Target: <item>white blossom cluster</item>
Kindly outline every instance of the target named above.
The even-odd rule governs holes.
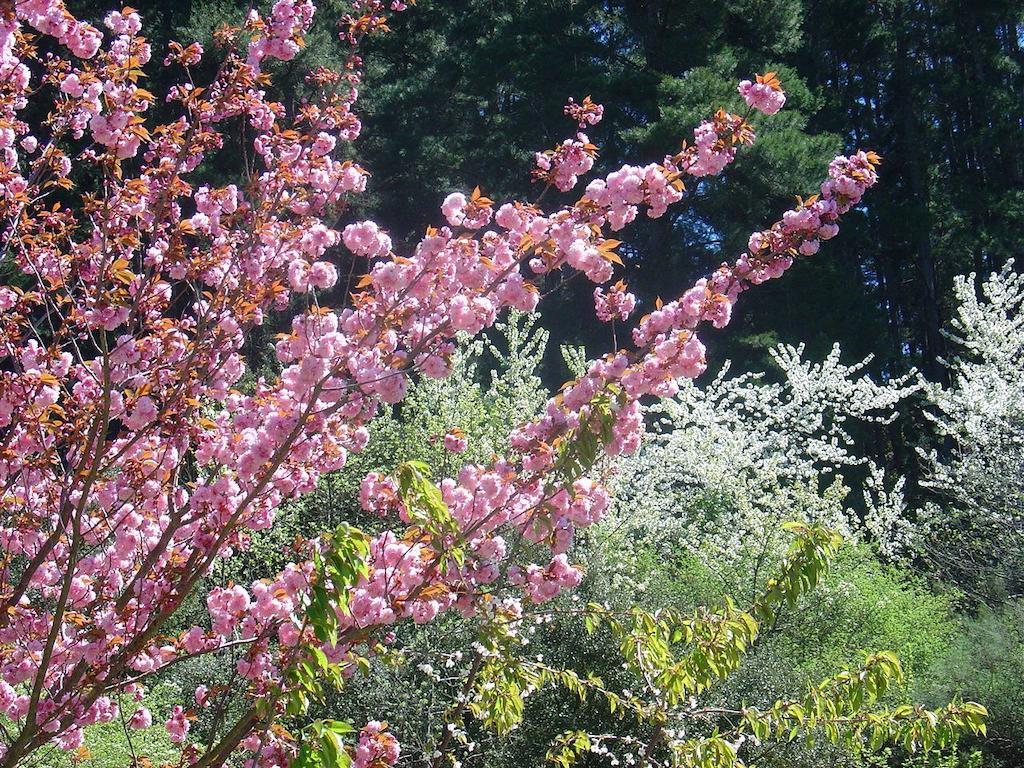
[[[931,484],[960,496],[964,477],[988,473],[993,461],[1008,461],[1019,469],[1024,467],[1024,315],[1024,275],[1014,272],[1012,260],[1000,272],[991,274],[981,285],[981,298],[975,290],[976,275],[958,276],[953,284],[957,308],[946,337],[958,348],[958,354],[946,363],[952,384],[947,388],[930,384],[927,392],[938,413],[929,414],[940,435],[954,442],[950,458],[944,458],[936,451],[923,453],[932,471]],[[1000,479],[1013,482],[1020,491],[1020,474]],[[985,499],[970,499],[972,504],[985,506]]]
[[[654,421],[651,435],[636,458],[623,462],[616,484],[616,517],[637,538],[666,549],[685,547],[713,567],[727,563],[766,561],[778,555],[788,540],[779,527],[786,520],[820,521],[851,537],[864,530],[846,504],[849,493],[842,470],[866,462],[853,451],[852,423],[889,423],[896,415],[895,406],[922,386],[914,373],[878,385],[864,372],[870,358],[854,365],[842,364],[838,345],[820,363],[803,359],[804,347],[780,346],[771,353],[782,375],[778,382],[769,382],[763,373],[728,377],[728,366],[708,384],[686,383],[676,397],[651,406],[647,415]],[[878,517],[896,513],[900,506],[888,503],[875,510]],[[883,532],[893,527],[888,519],[873,520],[873,531]],[[881,471],[870,466],[871,475],[884,487]]]
[[[881,555],[889,561],[898,562],[910,559],[919,548],[922,535],[927,531],[927,523],[923,515],[912,513],[905,494],[906,478],[898,475],[890,479],[886,477],[886,473],[873,462],[868,462],[868,471],[862,490],[866,509],[863,521],[863,528],[871,537]]]

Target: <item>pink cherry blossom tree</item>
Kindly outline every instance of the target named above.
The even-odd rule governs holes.
[[[719,173],[756,138],[750,115],[781,109],[786,97],[773,74],[739,84],[745,114],[718,111],[660,163],[622,168],[589,182],[573,203],[550,207],[455,192],[441,206],[445,221],[402,255],[378,223],[347,218],[347,203],[366,188],[368,173],[338,151],[361,133],[354,107],[362,74],[357,45],[405,5],[357,0],[339,27],[352,52],[337,70],[317,69],[306,77],[313,96],[290,112],[266,95],[272,61],[293,59],[315,17],[312,0],[277,0],[267,15],[253,9],[238,27],[219,30],[216,75],[196,83],[197,66],[212,56],[195,42],[152,52],[133,9],[109,13],[104,32],[73,18],[60,0],[0,0],[0,243],[12,276],[0,289],[0,659],[1,767],[19,765],[44,745],[76,750],[87,726],[123,717],[131,729],[149,727],[153,716],[141,702],[153,676],[185,660],[231,650],[240,654],[236,691],[201,688],[173,709],[165,727],[191,766],[319,764],[393,765],[399,744],[380,722],[369,722],[346,747],[347,725],[318,720],[296,735],[278,726],[282,716],[301,716],[321,685],[355,674],[398,622],[428,622],[448,610],[472,617],[497,604],[513,615],[520,601],[545,602],[581,580],[570,554],[574,532],[599,520],[610,501],[601,481],[601,457],[633,452],[643,432],[640,398],[674,394],[679,379],[697,377],[707,365],[698,327],[728,325],[733,305],[748,288],[779,276],[838,232],[838,221],[876,181],[877,156],[867,151],[834,159],[819,193],[750,237],[748,250],[634,324],[631,344],[601,359],[549,403],[542,417],[513,431],[510,454],[464,468],[435,487],[416,463],[363,479],[360,502],[385,520],[385,532],[371,538],[346,526],[294,545],[294,562],[271,580],[209,588],[203,596],[210,620],[179,632],[175,619],[217,562],[246,547],[253,533],[270,527],[281,504],[304,495],[366,445],[379,406],[402,401],[411,376],[446,377],[458,332],[480,333],[508,307],[532,311],[538,304],[537,280],[552,273],[578,271],[594,282],[597,317],[625,323],[637,304],[622,282],[607,287],[619,262],[610,232],[684,202],[687,182]],[[603,109],[588,98],[565,107],[576,133],[537,157],[533,176],[567,194],[592,170],[598,149],[582,131],[599,123]],[[283,372],[240,391],[246,333],[299,298],[303,306],[274,347]],[[197,181],[240,125],[257,163],[230,184],[214,187]],[[229,692],[243,700],[205,747],[188,738],[193,711],[224,706]],[[145,67],[160,64],[180,72],[178,84],[157,95],[143,88]],[[509,554],[521,539],[547,554],[537,562]],[[53,103],[38,124],[26,123],[27,106]],[[174,114],[160,123],[148,115],[158,100]],[[328,290],[349,298],[331,307],[319,301]],[[455,432],[444,443],[456,455],[466,444]]]

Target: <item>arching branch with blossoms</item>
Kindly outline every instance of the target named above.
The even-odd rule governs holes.
[[[877,156],[867,151],[834,159],[818,194],[750,236],[748,251],[634,324],[631,343],[600,360],[510,436],[511,452],[485,465],[468,465],[436,487],[415,463],[362,480],[361,504],[384,519],[388,530],[371,538],[345,526],[297,544],[295,562],[271,580],[212,588],[202,595],[210,621],[178,632],[174,619],[218,562],[247,547],[252,533],[272,526],[281,504],[303,496],[365,446],[380,405],[401,402],[412,376],[447,377],[458,333],[478,334],[508,308],[535,310],[540,277],[578,271],[594,283],[596,318],[626,323],[637,303],[623,282],[614,283],[617,241],[608,236],[642,215],[656,218],[686,201],[686,183],[722,172],[756,138],[750,115],[779,111],[786,97],[773,74],[738,84],[746,114],[718,111],[660,163],[625,167],[589,182],[574,203],[545,209],[538,203],[494,202],[479,191],[450,194],[441,208],[445,220],[402,255],[376,222],[346,222],[348,201],[366,189],[368,174],[339,151],[361,133],[354,107],[362,74],[357,45],[404,5],[358,0],[338,24],[352,52],[337,70],[317,69],[306,78],[313,95],[292,113],[266,95],[274,60],[292,60],[315,18],[311,0],[282,0],[217,33],[218,52],[182,42],[155,53],[140,34],[143,20],[130,8],[109,14],[103,32],[73,18],[60,0],[0,0],[0,244],[15,274],[0,290],[0,484],[0,709],[6,719],[0,765],[16,767],[45,746],[76,750],[87,726],[123,717],[131,728],[148,727],[153,716],[140,702],[152,677],[187,658],[239,651],[237,691],[243,702],[205,746],[189,740],[190,710],[217,705],[205,687],[176,706],[165,726],[190,766],[320,764],[389,765],[399,758],[398,741],[379,723],[369,723],[348,744],[341,721],[316,721],[295,734],[278,726],[283,717],[300,717],[320,687],[355,673],[399,621],[425,623],[450,610],[472,618],[497,595],[541,604],[580,582],[570,554],[575,530],[598,522],[609,501],[601,480],[601,459],[635,451],[642,433],[641,397],[673,395],[678,379],[700,376],[707,364],[697,330],[704,323],[725,327],[743,291],[783,274],[797,258],[813,255],[876,179]],[[534,179],[567,194],[592,170],[597,149],[583,131],[599,123],[603,109],[588,98],[565,107],[577,133],[535,158]],[[245,335],[300,294],[309,300],[275,344],[282,373],[240,391]],[[241,121],[248,126],[259,171],[215,188],[197,181]],[[145,68],[160,63],[180,73],[180,83],[157,95],[143,88]],[[338,286],[342,258],[358,264],[344,303],[324,307],[316,297]],[[509,542],[526,539],[548,553],[538,562],[512,558]],[[36,125],[22,117],[47,99],[54,105]],[[217,73],[201,86],[193,76],[212,57]],[[159,123],[148,114],[163,101],[174,115]]]

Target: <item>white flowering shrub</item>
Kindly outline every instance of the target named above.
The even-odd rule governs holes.
[[[884,470],[869,460],[862,490],[865,510],[862,522],[863,528],[870,536],[880,555],[888,561],[894,563],[908,564],[919,550],[922,536],[927,530],[927,521],[912,511],[906,495],[907,478],[900,475],[888,477]]]
[[[1013,269],[1012,260],[999,272],[991,274],[976,291],[977,275],[958,276],[953,284],[956,309],[947,334],[956,352],[947,362],[950,386],[929,385],[926,393],[935,410],[929,415],[942,442],[939,447],[921,451],[926,473],[925,484],[940,496],[939,503],[928,504],[922,514],[931,531],[921,546],[943,574],[984,597],[1020,594],[1024,581],[1020,569],[1024,530],[1024,312],[1024,277]]]
[[[708,384],[687,383],[676,397],[652,406],[647,413],[655,422],[653,434],[637,456],[623,463],[616,487],[615,515],[641,540],[669,548],[683,546],[713,565],[744,563],[763,564],[776,557],[786,541],[780,525],[789,519],[820,523],[851,537],[864,533],[864,527],[850,510],[850,491],[843,469],[866,463],[854,449],[853,425],[890,422],[896,415],[895,406],[922,386],[914,373],[878,385],[864,372],[871,358],[854,365],[843,365],[837,345],[821,363],[804,360],[803,347],[781,346],[771,352],[782,376],[774,383],[761,373],[729,377],[727,367]],[[890,518],[902,512],[902,507],[888,502],[876,506],[870,532],[885,535],[897,526]],[[880,488],[885,488],[881,471],[872,465],[869,474]]]
[[[1000,272],[991,274],[981,285],[980,296],[975,288],[977,276],[973,273],[955,278],[953,295],[957,305],[946,335],[958,352],[947,364],[951,379],[950,388],[930,387],[928,393],[941,414],[934,419],[942,433],[955,439],[961,450],[977,454],[995,446],[1004,447],[1007,440],[1021,444],[1020,422],[1024,411],[1024,312],[1024,275],[1016,273],[1012,259]]]

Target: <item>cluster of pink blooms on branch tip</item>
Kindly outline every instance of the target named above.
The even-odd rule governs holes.
[[[636,348],[605,356],[548,403],[541,417],[513,430],[509,455],[465,466],[436,489],[450,518],[442,535],[432,535],[396,479],[374,472],[361,482],[360,503],[394,527],[368,541],[364,568],[335,607],[336,630],[326,642],[307,621],[329,537],[295,542],[293,564],[265,580],[211,587],[203,596],[208,619],[179,632],[173,622],[217,562],[249,547],[253,533],[271,527],[282,504],[305,495],[365,446],[381,404],[401,402],[412,376],[448,377],[458,333],[478,334],[507,309],[534,310],[545,274],[576,271],[596,283],[595,308],[600,319],[627,320],[636,304],[623,282],[602,288],[615,275],[617,241],[606,237],[643,214],[654,219],[683,200],[686,180],[720,173],[756,136],[748,119],[721,110],[697,127],[692,141],[659,163],[623,167],[589,182],[577,200],[554,208],[454,192],[442,204],[444,221],[404,255],[375,221],[347,222],[348,202],[366,188],[368,174],[341,149],[362,131],[355,109],[362,64],[354,49],[340,68],[309,72],[310,98],[292,113],[266,95],[275,60],[293,60],[316,17],[310,0],[282,0],[215,34],[220,59],[212,80],[197,88],[193,71],[208,55],[199,44],[172,43],[163,62],[182,71],[179,83],[157,96],[143,88],[140,73],[153,56],[137,13],[127,7],[106,17],[104,33],[73,18],[60,0],[0,2],[0,244],[19,276],[0,288],[0,709],[9,723],[0,742],[0,768],[13,768],[44,747],[80,748],[86,726],[123,719],[131,729],[152,726],[146,690],[157,673],[192,657],[232,653],[238,685],[197,689],[162,721],[188,766],[286,766],[298,753],[296,737],[276,725],[296,678],[290,671],[313,650],[348,675],[404,621],[424,623],[451,609],[472,618],[486,605],[520,617],[523,601],[545,602],[580,582],[568,553],[577,530],[599,521],[609,505],[597,458],[635,451],[643,428],[640,397],[673,394],[677,380],[703,372],[706,356],[695,331],[704,322],[723,327],[743,290],[780,274],[838,231],[837,221],[875,181],[876,155],[862,152],[833,160],[820,192],[750,238],[746,253],[639,320],[631,335]],[[333,308],[311,300],[273,347],[282,372],[241,389],[246,333],[298,295],[330,290],[348,272],[355,275],[349,300]],[[565,108],[579,133],[539,159],[535,175],[566,193],[591,169],[596,150],[578,131],[599,121],[602,109],[588,99]],[[203,184],[196,170],[216,158],[240,120],[247,124],[257,169],[222,188]],[[380,768],[398,760],[399,744],[380,722],[370,722],[347,747],[355,764]],[[356,0],[341,22],[341,39],[353,45],[387,28],[387,12],[405,4]],[[784,98],[776,80],[761,78],[741,95],[755,110],[774,112]],[[233,720],[205,747],[189,736],[191,722],[205,708]],[[53,109],[37,126],[23,119],[31,99],[45,96]],[[453,427],[441,439],[451,455],[466,451],[466,436]],[[523,538],[547,554],[538,562],[512,558]],[[52,37],[59,55],[36,57],[32,35]],[[147,113],[158,97],[176,114],[160,125]],[[77,191],[71,172],[76,162],[98,182]]]
[[[604,322],[610,322],[616,319],[623,321],[627,320],[636,307],[636,297],[627,289],[627,285],[623,280],[619,280],[606,291],[599,285],[594,291],[595,313],[598,319]]]
[[[767,115],[775,114],[785,105],[786,97],[779,80],[774,72],[769,72],[762,75],[757,75],[754,83],[748,80],[741,81],[737,89],[749,107],[757,110]]]

